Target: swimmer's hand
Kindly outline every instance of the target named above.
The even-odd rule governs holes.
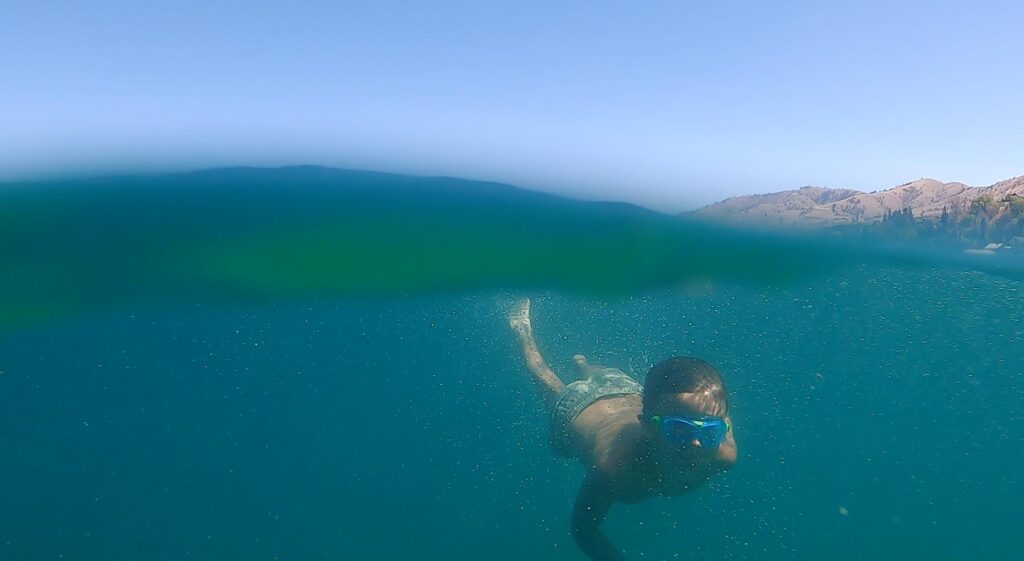
[[[578,495],[573,508],[571,528],[573,538],[582,551],[593,561],[625,561],[624,556],[604,534],[600,528],[600,524],[606,517],[614,500],[609,486],[596,471],[587,477]]]

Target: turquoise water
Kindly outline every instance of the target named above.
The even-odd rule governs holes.
[[[569,511],[584,469],[547,451],[547,421],[505,322],[506,309],[521,295],[532,296],[537,341],[557,373],[570,380],[574,352],[641,376],[655,361],[677,354],[699,355],[719,367],[729,386],[740,456],[737,467],[691,495],[615,507],[604,528],[630,559],[1021,559],[1024,545],[1018,526],[1024,459],[1024,309],[1019,282],[944,258],[869,253],[834,242],[780,239],[682,228],[627,207],[586,207],[539,198],[460,208],[474,197],[461,193],[433,207],[458,233],[475,232],[476,255],[430,254],[446,267],[406,266],[427,242],[409,239],[408,213],[389,223],[375,212],[370,243],[322,229],[336,215],[307,192],[306,208],[231,214],[247,201],[210,190],[222,204],[193,204],[201,195],[177,192],[178,210],[140,217],[152,198],[140,196],[118,220],[110,197],[87,212],[68,195],[10,202],[0,239],[9,268],[5,296],[8,311],[0,339],[0,559],[252,559],[583,559],[568,534]],[[281,250],[296,259],[274,277],[261,259],[281,259]],[[364,201],[359,210],[389,208],[399,197]],[[365,248],[371,260],[336,252],[340,246]],[[47,266],[64,276],[36,278]],[[49,303],[47,314],[32,314],[33,306]],[[498,236],[502,223],[521,228]]]

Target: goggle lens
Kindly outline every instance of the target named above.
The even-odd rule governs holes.
[[[714,448],[721,444],[727,431],[725,421],[718,419],[687,419],[679,417],[655,417],[660,426],[662,435],[669,441],[678,444],[689,444],[696,439],[703,447]]]

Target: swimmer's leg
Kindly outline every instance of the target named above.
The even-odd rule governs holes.
[[[524,359],[528,368],[533,375],[538,390],[545,404],[549,409],[553,408],[559,394],[565,389],[565,385],[545,362],[535,342],[530,321],[530,299],[523,299],[516,303],[508,316],[509,324],[518,339]]]

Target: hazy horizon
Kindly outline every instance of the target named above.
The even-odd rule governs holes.
[[[458,179],[482,184],[493,183],[539,193],[548,193],[579,201],[626,203],[667,214],[676,214],[689,212],[730,198],[796,190],[806,187],[821,187],[833,189],[854,189],[840,186],[818,185],[805,185],[779,189],[775,191],[745,192],[730,194],[724,194],[718,199],[703,201],[698,204],[676,208],[655,204],[648,204],[631,200],[627,197],[603,196],[580,192],[575,193],[557,189],[546,189],[487,178],[471,177],[446,174],[421,174],[379,169],[368,169],[350,168],[308,164],[286,164],[278,166],[230,165],[195,168],[156,167],[149,169],[110,169],[86,171],[71,171],[42,173],[9,181],[0,181],[0,187],[5,184],[85,180],[108,177],[144,177],[150,175],[183,174],[232,169],[264,169],[301,168],[306,167],[334,169],[345,171],[378,173],[428,178],[432,177]],[[864,193],[871,193],[888,189],[918,180],[933,179],[946,183],[957,182],[940,178],[923,177],[876,189],[856,189]],[[990,185],[973,185],[965,183],[968,187],[986,187]]]
[[[606,4],[415,7],[386,3],[361,8],[314,1],[299,8],[283,4],[203,3],[137,5],[107,1],[80,7],[70,3],[20,6],[8,11],[8,30],[0,39],[5,85],[0,100],[0,182],[43,176],[302,164],[495,181],[578,198],[626,201],[672,213],[734,196],[817,185],[872,191],[927,177],[981,186],[1022,174],[1024,109],[1018,101],[1024,77],[1010,71],[1024,53],[1014,27],[1024,9],[1015,3],[909,2],[896,6],[879,2],[824,7],[812,2],[769,5],[736,3],[686,6],[666,2],[625,9]]]

